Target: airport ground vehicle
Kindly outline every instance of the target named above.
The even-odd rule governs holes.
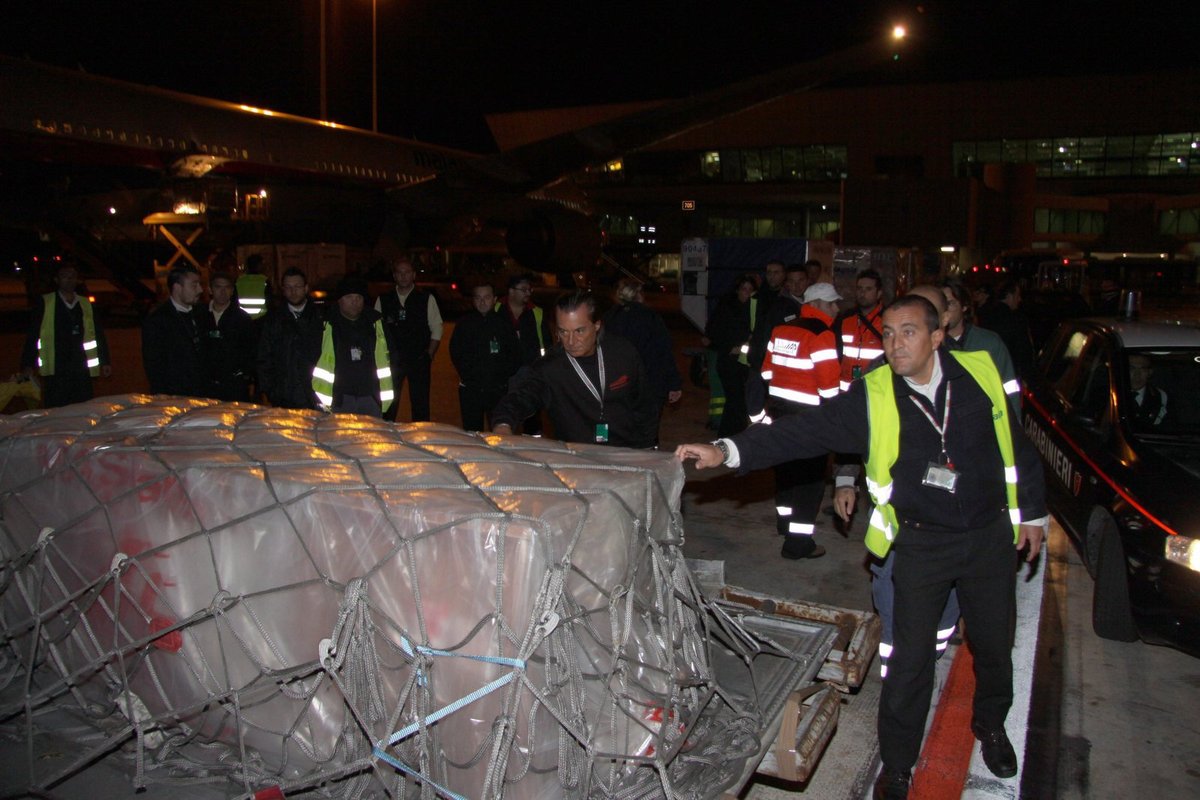
[[[1041,353],[1037,378],[1026,388],[1025,428],[1045,461],[1049,506],[1073,538],[1094,580],[1093,627],[1104,638],[1169,644],[1194,655],[1200,655],[1200,538],[1200,402],[1200,328],[1187,325],[1079,318],[1062,323]],[[1133,395],[1144,378],[1149,378],[1144,393],[1154,393],[1161,407],[1155,414],[1140,410]]]

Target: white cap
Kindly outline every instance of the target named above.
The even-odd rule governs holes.
[[[803,299],[804,303],[810,303],[817,300],[826,301],[838,301],[843,299],[837,292],[833,285],[827,282],[818,282],[808,287],[804,294]]]

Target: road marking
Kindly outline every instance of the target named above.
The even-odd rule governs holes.
[[[1012,656],[1014,700],[1005,726],[1019,760],[1018,775],[1008,779],[998,779],[987,769],[970,728],[975,683],[972,658],[968,647],[958,647],[943,690],[939,698],[932,723],[914,773],[911,796],[928,800],[945,800],[961,798],[976,800],[1011,800],[1018,797],[1023,768],[1036,645],[1046,570],[1046,552],[1037,563],[1038,571],[1031,576],[1029,565],[1022,564],[1016,587],[1017,622]]]

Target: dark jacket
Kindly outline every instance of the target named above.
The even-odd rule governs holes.
[[[227,401],[248,401],[248,385],[254,374],[257,341],[252,317],[235,303],[231,303],[221,315],[219,323],[208,306],[202,307],[198,314],[201,327],[201,346],[209,387],[208,396]]]
[[[654,447],[657,434],[658,404],[647,381],[644,365],[632,344],[618,336],[602,333],[597,349],[604,356],[605,376],[603,415],[600,404],[583,383],[562,348],[557,348],[516,377],[510,390],[492,410],[492,426],[506,424],[516,430],[524,420],[543,409],[549,412],[557,438],[565,442],[596,443],[596,425],[603,420],[608,424],[608,445],[647,448]],[[596,359],[578,359],[592,381],[597,386]]]
[[[987,352],[992,358],[1003,382],[1007,383],[1017,377],[1011,357],[1004,343],[995,332],[964,322],[964,331],[961,339],[955,340],[947,334],[945,338],[945,346],[951,350],[975,351],[980,350]],[[1019,421],[1022,413],[1020,393],[1010,394],[1011,408]]]
[[[187,312],[180,312],[169,298],[147,316],[142,326],[142,348],[143,364],[149,383],[151,393],[203,397],[209,396],[209,386],[201,350],[201,325],[198,312],[194,307]]]
[[[737,296],[730,294],[721,298],[708,322],[705,332],[711,343],[710,347],[722,356],[730,354],[731,349],[747,343],[750,339],[752,330],[751,319],[751,302],[742,303],[738,301]],[[760,320],[755,319],[753,329],[757,332],[757,324]],[[756,304],[756,312],[761,306]]]
[[[481,390],[507,386],[508,381],[522,365],[520,342],[511,325],[497,312],[489,311],[485,316],[473,311],[457,320],[449,345],[451,360],[459,375],[460,383],[468,388]]]
[[[985,321],[980,322],[981,326],[997,333],[1010,353],[1017,377],[1024,381],[1033,376],[1035,355],[1028,319],[1020,309],[1014,310],[1005,304],[998,302],[989,311]]]
[[[422,289],[413,288],[403,306],[395,289],[380,296],[379,302],[383,325],[388,341],[390,357],[393,364],[413,365],[428,360],[428,349],[432,336],[429,324],[429,302],[432,294]]]
[[[990,399],[957,361],[944,349],[938,352],[944,376],[937,394],[937,409],[929,409],[940,422],[943,414],[947,382],[953,385],[946,441],[950,459],[960,474],[955,494],[922,484],[928,464],[940,458],[941,438],[910,397],[924,403],[900,376],[893,376],[900,423],[900,452],[892,471],[894,483],[892,503],[902,524],[910,528],[964,533],[993,523],[1007,508],[1003,461],[996,440]],[[755,425],[733,438],[741,459],[740,470],[758,469],[800,457],[815,456],[829,451],[867,455],[870,434],[865,381],[854,381],[849,391],[815,408],[776,421],[770,425]],[[1043,472],[1040,458],[1025,436],[1021,425],[1009,414],[1018,477],[1018,500],[1023,520],[1046,516]]]
[[[534,304],[528,302],[519,317],[514,317],[507,300],[501,300],[498,304],[498,313],[512,327],[520,342],[523,365],[531,365],[538,359],[550,352],[554,342],[551,332],[550,320],[554,313],[553,308],[548,312],[542,310],[540,327]]]
[[[288,408],[317,408],[317,401],[312,389],[312,370],[320,355],[324,321],[319,310],[310,300],[297,318],[286,304],[279,308],[272,309],[263,320],[263,325],[258,347],[257,367],[259,386],[273,406]]]
[[[661,316],[640,302],[632,302],[613,307],[603,318],[604,329],[631,342],[637,350],[646,369],[648,379],[655,398],[665,404],[669,392],[682,390],[682,379],[673,355],[670,335]]]

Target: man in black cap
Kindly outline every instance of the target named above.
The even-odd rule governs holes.
[[[381,418],[384,410],[393,404],[392,373],[384,331],[379,312],[366,307],[368,289],[365,279],[348,275],[340,281],[333,295],[338,307],[329,313],[323,332],[321,352],[312,375],[312,385],[320,406],[336,413],[356,413]]]

